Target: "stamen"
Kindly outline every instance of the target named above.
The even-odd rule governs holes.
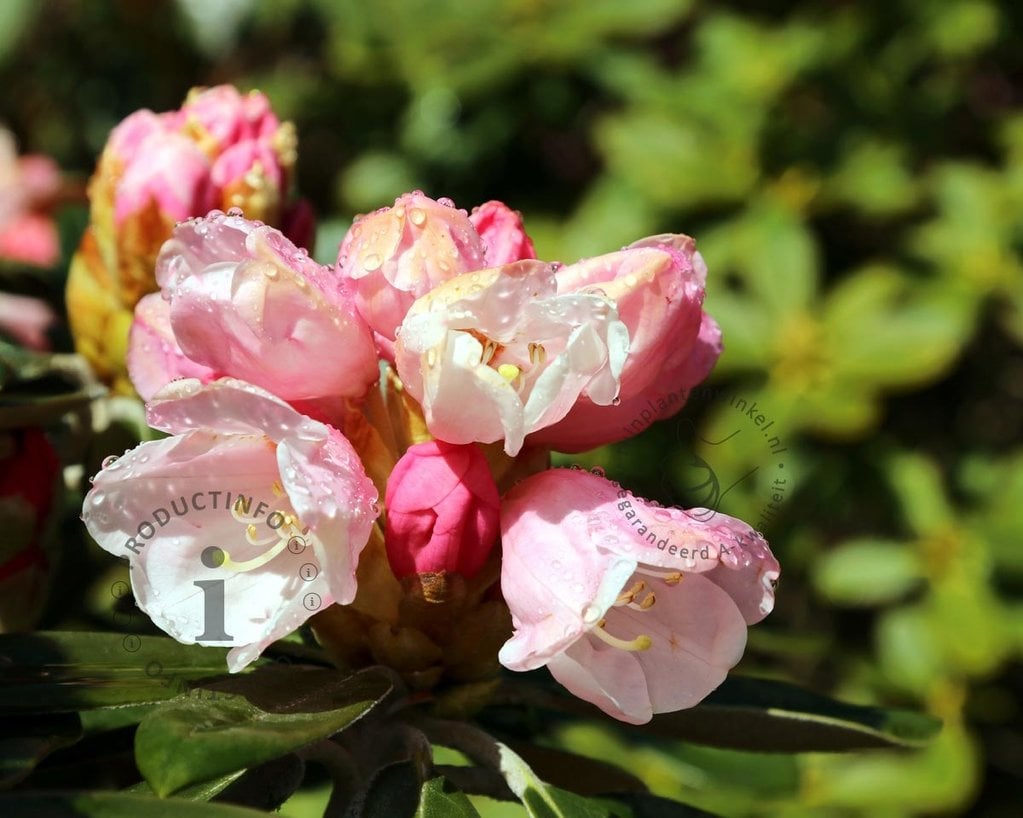
[[[652,640],[650,636],[644,634],[640,635],[633,639],[628,641],[617,638],[607,633],[603,628],[603,622],[589,632],[592,633],[610,646],[623,650],[630,651],[644,651],[649,649],[652,645]]]
[[[240,562],[234,561],[226,550],[224,550],[225,556],[223,567],[238,572],[245,572],[261,567],[269,562],[282,552],[286,548],[289,540],[281,537],[276,544],[263,554],[252,559]]]
[[[632,603],[635,599],[646,587],[646,583],[640,580],[627,590],[622,592],[617,598],[613,606],[618,607]]]
[[[543,345],[538,343],[529,343],[527,347],[530,363],[534,365],[539,364],[543,364],[546,360],[546,351]]]
[[[481,356],[481,365],[487,366],[493,358],[497,351],[498,345],[490,339],[486,339],[483,348]]]
[[[637,567],[636,573],[660,579],[670,586],[678,585],[682,581],[684,576],[682,572],[678,571],[669,572],[643,567]]]
[[[656,596],[652,591],[639,603],[632,601],[628,602],[628,607],[633,610],[644,611],[652,607],[656,602]]]
[[[278,481],[274,481],[271,487],[272,492],[274,496],[279,498],[284,495],[284,490],[282,484]]]

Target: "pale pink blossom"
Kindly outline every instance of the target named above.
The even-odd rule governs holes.
[[[633,436],[656,420],[675,414],[683,405],[690,389],[708,375],[721,352],[720,332],[712,318],[702,311],[707,270],[692,238],[678,234],[666,234],[642,239],[621,251],[588,259],[560,268],[557,274],[558,293],[579,292],[598,293],[613,303],[629,332],[630,348],[622,373],[618,404],[602,407],[583,397],[562,421],[530,437],[530,442],[569,452],[583,451]]]
[[[558,294],[553,265],[531,259],[467,274],[445,282],[414,303],[401,326],[394,352],[398,373],[408,392],[422,404],[426,422],[433,436],[452,443],[504,441],[505,452],[513,456],[521,449],[526,435],[560,421],[583,395],[598,406],[612,403],[618,395],[620,373],[629,348],[628,332],[612,303],[601,295],[582,293]]]
[[[537,257],[532,241],[526,232],[520,214],[498,200],[492,200],[474,208],[470,216],[470,220],[481,238],[485,249],[485,267],[493,267],[525,259],[533,259]]]
[[[227,662],[232,673],[244,668],[273,641],[293,631],[313,613],[334,603],[348,604],[356,597],[356,566],[377,515],[376,492],[351,444],[337,430],[300,414],[277,397],[241,381],[226,379],[203,386],[196,380],[177,381],[155,397],[147,408],[149,424],[172,436],[143,443],[122,457],[107,462],[84,501],[83,520],[96,542],[110,553],[130,559],[135,602],[158,626],[180,642],[232,646]]]
[[[206,384],[221,376],[215,370],[197,363],[184,354],[177,342],[171,325],[170,312],[170,302],[158,292],[143,297],[136,306],[129,336],[128,373],[139,396],[146,402],[170,381],[182,378],[195,378]]]
[[[60,174],[56,163],[48,157],[40,155],[18,156],[14,138],[7,130],[0,128],[0,258],[46,267],[53,265],[59,259],[59,239],[54,221],[48,212],[60,188]]]
[[[278,132],[280,122],[272,110],[268,98],[257,90],[242,94],[232,85],[221,85],[209,88],[196,88],[190,92],[178,115],[179,120],[185,128],[200,129],[203,136],[212,141],[219,150],[247,140],[272,140]]]
[[[129,370],[145,394],[182,373],[208,377],[216,373],[244,379],[290,401],[340,397],[359,398],[380,375],[371,331],[356,311],[346,283],[295,246],[281,232],[255,221],[218,212],[179,224],[157,260],[157,278],[168,305],[170,338],[162,309],[150,302],[137,317],[129,351]],[[180,359],[179,353],[201,368],[191,371]]]
[[[254,218],[277,222],[295,158],[295,139],[292,125],[278,121],[265,95],[255,91],[243,95],[230,84],[192,91],[180,110],[158,114],[144,109],[131,114],[113,130],[104,152],[105,167],[117,178],[113,186],[115,219],[118,225],[153,210],[171,224],[192,216],[203,215],[215,207],[241,206]]]
[[[40,351],[49,349],[50,345],[46,332],[58,319],[50,306],[43,301],[32,297],[0,292],[0,333],[8,335],[23,346]]]
[[[339,247],[338,266],[340,274],[354,282],[358,309],[377,335],[383,353],[390,358],[396,330],[414,301],[438,285],[456,276],[485,266],[482,242],[465,211],[458,209],[448,200],[434,201],[419,190],[399,196],[394,205],[357,218]]]
[[[414,445],[408,449],[395,466],[387,482],[385,505],[387,510],[385,536],[386,548],[391,567],[398,579],[413,574],[452,572],[471,579],[482,568],[498,536],[500,497],[485,457],[477,445],[457,445],[434,440]]]
[[[139,143],[129,161],[125,161],[114,196],[114,215],[116,224],[121,225],[130,218],[141,217],[148,210],[153,209],[170,223],[208,212],[217,200],[210,181],[210,167],[208,158],[194,142],[182,134],[174,132],[152,131]]]
[[[544,666],[570,691],[618,719],[632,723],[646,723],[654,714],[692,707],[718,686],[743,654],[747,627],[771,612],[779,566],[762,537],[744,522],[703,509],[687,511],[660,507],[636,497],[603,478],[583,471],[558,469],[539,473],[519,483],[505,496],[502,508],[502,592],[512,614],[515,633],[500,651],[500,662],[510,669],[524,671]]]

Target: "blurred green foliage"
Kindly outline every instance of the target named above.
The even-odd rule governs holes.
[[[778,610],[752,633],[744,669],[794,679],[855,701],[922,708],[946,721],[941,738],[925,751],[783,758],[623,739],[579,727],[554,737],[582,753],[623,761],[662,793],[732,816],[1017,815],[1023,762],[1023,263],[1023,7],[1008,0],[901,0],[819,3],[663,0],[381,0],[234,0],[224,3],[42,0],[0,3],[0,114],[28,150],[50,152],[69,172],[87,176],[111,126],[137,107],[176,108],[190,86],[228,81],[265,90],[300,132],[298,187],[321,214],[319,257],[329,262],[350,218],[416,186],[466,207],[497,197],[522,210],[542,257],[570,261],[659,231],[695,234],[711,271],[706,305],[723,327],[726,351],[708,388],[697,391],[683,413],[624,445],[570,460],[598,466],[638,492],[688,506],[711,498],[722,510],[763,526],[784,566]],[[745,410],[753,404],[774,424],[764,435]]]

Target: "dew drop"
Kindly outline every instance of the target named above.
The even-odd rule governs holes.
[[[420,208],[412,208],[408,213],[410,222],[411,221],[414,226],[421,226],[425,223],[427,216],[425,211]]]
[[[278,270],[274,267],[269,265],[263,268],[263,273],[266,278],[273,280],[278,277]]]
[[[101,505],[106,496],[102,490],[96,490],[93,494],[91,501],[94,506],[98,506]]]
[[[604,468],[600,466],[595,466],[590,469],[592,474],[602,478],[606,476],[606,472]]]
[[[362,258],[362,265],[364,269],[370,272],[378,270],[382,265],[382,259],[377,253],[370,253]]]
[[[600,609],[592,605],[587,605],[582,612],[582,618],[585,624],[595,624],[600,618]]]
[[[102,461],[101,466],[102,469],[110,469],[119,468],[113,464],[116,464],[119,458],[115,455],[109,455]]]
[[[612,399],[611,403],[613,404],[611,405],[617,406],[621,404],[621,400],[620,398],[616,396],[616,397]]]

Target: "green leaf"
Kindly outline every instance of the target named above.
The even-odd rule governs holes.
[[[901,598],[923,578],[919,556],[912,548],[903,543],[872,539],[859,539],[846,542],[827,553],[816,563],[813,576],[815,587],[833,603],[864,606],[885,604]]]
[[[7,818],[105,818],[207,818],[256,818],[266,813],[231,805],[182,800],[175,798],[161,801],[145,795],[105,792],[61,792],[57,793],[20,793],[0,796],[0,813]]]
[[[747,677],[731,676],[699,705],[691,709],[656,716],[644,729],[657,734],[716,746],[767,752],[831,752],[895,746],[925,746],[942,728],[939,721],[923,714],[843,703],[782,682]]]
[[[550,785],[541,780],[521,756],[486,733],[467,724],[435,719],[417,720],[417,725],[437,744],[458,750],[482,767],[498,772],[505,780],[512,793],[522,802],[531,818],[611,818],[614,814],[603,804]]]
[[[160,701],[178,695],[196,680],[225,673],[227,649],[180,644],[169,638],[106,633],[74,632],[41,632],[34,634],[0,634],[0,714],[71,711]]]
[[[184,788],[175,793],[175,799],[181,799],[193,801],[209,801],[222,792],[245,774],[246,770],[237,770],[225,775]],[[155,796],[155,792],[148,782],[142,781],[127,788],[122,792],[142,795]]]
[[[421,793],[419,806],[415,814],[415,818],[478,818],[479,814],[464,793],[453,789],[444,777],[439,776],[424,783]]]
[[[347,677],[331,670],[269,667],[206,688],[217,699],[205,700],[191,696],[178,698],[161,706],[143,720],[136,733],[135,752],[139,769],[158,795],[165,796],[185,786],[270,760],[341,730],[366,713],[392,689],[388,676],[372,669]]]
[[[0,789],[12,786],[29,774],[41,760],[54,751],[72,745],[82,737],[82,726],[76,714],[55,714],[46,716],[12,716],[0,718]]]

